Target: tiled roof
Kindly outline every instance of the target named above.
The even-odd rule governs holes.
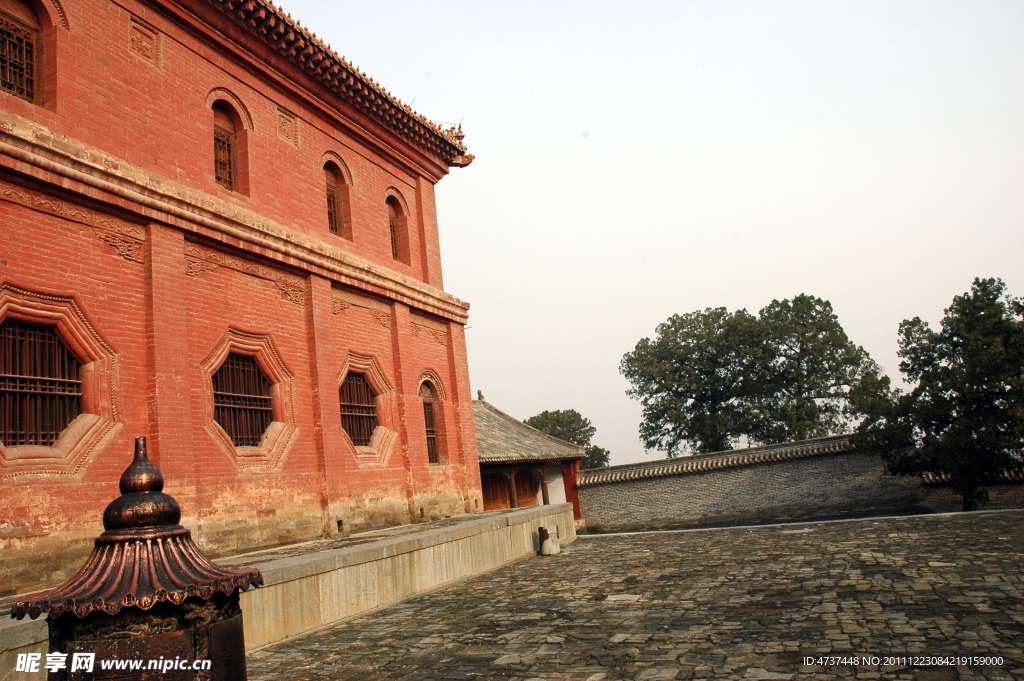
[[[547,435],[504,413],[483,400],[473,400],[473,407],[479,458],[480,463],[508,463],[513,462],[579,459],[585,455],[585,448]]]
[[[846,451],[850,448],[847,436],[831,436],[787,443],[689,456],[684,457],[580,471],[577,480],[577,487],[583,487],[638,479],[681,475],[690,475],[707,471],[742,467],[763,463],[797,459]]]
[[[299,23],[268,0],[208,0],[252,34],[366,115],[401,137],[436,155],[452,166],[463,167],[470,164],[474,157],[465,153],[467,148],[462,144],[462,133],[453,126],[447,129],[430,121],[390,94],[379,84],[348,62]]]
[[[1024,471],[1014,470],[1002,470],[996,474],[995,479],[992,484],[1020,484],[1024,483]],[[952,478],[949,474],[940,472],[927,472],[922,474],[922,479],[924,483],[928,485],[941,486],[948,484]]]

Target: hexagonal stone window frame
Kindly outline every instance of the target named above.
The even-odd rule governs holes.
[[[299,430],[296,421],[294,377],[281,358],[270,335],[252,333],[229,327],[216,346],[200,364],[205,394],[205,429],[223,452],[241,469],[276,469],[298,438]],[[231,353],[253,357],[266,378],[271,382],[271,393],[273,404],[273,419],[264,433],[259,446],[253,447],[236,447],[229,436],[214,418],[213,377]]]
[[[396,417],[397,411],[395,390],[381,368],[375,357],[362,355],[350,352],[338,375],[337,387],[340,388],[349,372],[363,374],[376,396],[375,401],[378,423],[372,435],[368,446],[356,446],[345,432],[344,446],[354,458],[360,467],[383,467],[387,465],[398,439],[396,428]]]
[[[65,428],[52,446],[26,445],[7,447],[0,443],[0,478],[36,474],[78,475],[91,458],[114,439],[123,426],[119,419],[115,393],[118,353],[111,343],[100,334],[78,298],[74,295],[66,296],[44,291],[35,291],[5,283],[0,286],[0,323],[10,318],[33,324],[51,326],[67,348],[81,364],[79,372],[82,389],[82,412]]]

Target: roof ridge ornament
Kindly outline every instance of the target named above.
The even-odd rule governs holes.
[[[451,132],[430,121],[389,93],[367,74],[332,50],[289,14],[265,0],[207,0],[279,54],[284,56],[332,92],[340,96],[386,129],[430,153],[435,154],[449,166],[467,167],[474,159],[473,154],[468,154],[464,143]],[[294,30],[282,29],[279,24],[291,26]]]

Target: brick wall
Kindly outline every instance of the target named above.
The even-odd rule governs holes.
[[[983,509],[1003,509],[1024,508],[1024,485],[1016,484],[1002,484],[988,487],[989,501],[983,505]],[[930,507],[937,511],[948,512],[962,511],[962,497],[947,487],[928,485],[923,490],[923,500]]]
[[[88,398],[110,412],[100,434],[64,456],[56,447],[29,453],[0,445],[0,596],[55,585],[79,567],[101,529],[101,515],[131,457],[133,436],[143,435],[200,546],[214,556],[372,527],[482,509],[463,327],[469,306],[443,291],[433,188],[453,163],[429,144],[379,120],[357,101],[344,99],[209,2],[63,1],[63,17],[48,3],[33,3],[41,21],[41,95],[32,103],[0,91],[0,302],[0,320],[58,299],[79,312],[79,325],[106,349]],[[233,448],[212,418],[211,358],[238,346],[274,365],[275,438],[260,448]],[[374,449],[355,447],[341,428],[338,389],[347,366],[378,376],[383,433]],[[241,191],[229,191],[214,181],[212,103],[220,98],[237,107],[246,178]],[[351,212],[352,240],[329,233],[323,165],[327,159],[343,167]],[[429,375],[441,395],[435,410],[445,461],[429,465],[419,383]],[[385,200],[399,198],[405,218],[404,263],[392,259]],[[76,331],[57,324],[66,341]]]
[[[923,484],[921,478],[890,476],[880,457],[851,451],[845,435],[785,444],[584,471],[580,475],[578,494],[587,530],[594,532],[717,525],[750,522],[785,521],[911,513],[961,511],[961,498],[940,484]],[[990,486],[987,509],[1024,508],[1024,485],[1011,483]]]
[[[581,507],[588,531],[612,531],[648,528],[693,526],[724,523],[789,519],[803,517],[826,517],[928,510],[920,504],[924,499],[919,481],[886,475],[880,458],[846,451],[845,446],[839,451],[829,451],[793,458],[772,451],[755,461],[725,461],[727,454],[692,458],[703,459],[704,469],[673,474],[588,484],[584,476],[579,491]],[[658,462],[639,465],[651,470]],[[628,478],[630,471],[620,471],[620,477]]]

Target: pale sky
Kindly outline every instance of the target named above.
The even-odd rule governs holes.
[[[432,120],[462,124],[474,163],[444,178],[436,188],[446,291],[472,304],[467,334],[471,383],[490,403],[520,419],[548,409],[576,409],[596,425],[595,443],[611,450],[613,465],[664,457],[660,452],[645,453],[637,435],[641,406],[624,395],[628,385],[617,370],[622,357],[672,314],[719,306],[756,312],[771,301],[806,293],[830,300],[847,332],[898,382],[897,327],[903,319],[919,316],[936,325],[954,296],[968,290],[974,277],[1001,277],[1014,295],[1024,295],[1024,2],[686,2],[556,3],[324,2],[284,0],[284,8],[395,95]]]

